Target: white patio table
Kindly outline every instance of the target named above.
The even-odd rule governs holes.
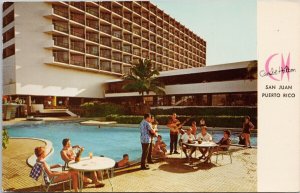
[[[83,187],[83,177],[85,172],[89,172],[100,171],[102,179],[103,181],[103,171],[105,172],[106,170],[108,178],[108,179],[113,191],[113,185],[111,181],[111,179],[113,176],[114,171],[113,170],[115,165],[115,161],[113,159],[105,157],[93,156],[92,158],[88,157],[85,157],[81,158],[79,162],[72,161],[68,163],[69,168],[75,170],[79,172],[79,190],[82,191]]]
[[[204,142],[200,143],[197,141],[194,142],[196,143],[184,143],[184,145],[197,148],[207,148],[209,153],[205,160],[205,162],[209,160],[210,160],[210,159],[212,155],[212,149],[217,146],[219,145],[214,142]]]

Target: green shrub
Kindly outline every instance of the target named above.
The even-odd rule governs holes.
[[[180,116],[179,114],[178,119],[182,122],[185,120],[189,117],[191,117],[191,119],[184,125],[191,125],[191,121],[196,121],[198,126],[201,118],[204,118],[208,127],[219,127],[238,128],[242,128],[242,124],[244,120],[244,116],[192,116],[194,117],[188,116]],[[115,115],[111,115],[106,117],[107,122],[108,121],[116,121],[117,123],[124,124],[138,124],[142,121],[143,117],[144,116],[128,116],[123,115],[121,116]],[[158,115],[156,116],[155,117],[157,121],[158,121],[160,125],[166,125],[168,121],[169,117],[169,115]],[[257,122],[256,118],[254,118],[250,121],[256,126]]]
[[[85,104],[81,105],[82,111],[82,115],[80,116],[89,117],[95,117],[99,116],[104,117],[108,115],[115,114],[123,114],[127,113],[125,107],[121,105],[110,103],[98,103],[90,102],[88,103],[83,103]]]
[[[245,116],[247,115],[251,117],[257,117],[257,108],[255,107],[194,107],[178,108],[174,107],[176,108],[164,109],[157,108],[151,110],[151,114],[156,115],[170,115],[175,112],[178,115],[189,115],[208,116],[224,116],[222,115],[231,116]]]
[[[6,149],[9,142],[9,137],[8,132],[6,128],[3,128],[2,133],[2,148],[5,149]]]

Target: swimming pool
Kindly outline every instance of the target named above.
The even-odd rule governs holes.
[[[40,138],[49,140],[53,143],[54,153],[46,160],[51,164],[57,163],[64,164],[60,157],[60,151],[62,148],[62,139],[70,137],[72,145],[78,145],[86,147],[83,153],[83,156],[87,156],[89,152],[93,152],[94,155],[103,155],[111,158],[117,161],[121,159],[124,153],[128,153],[131,160],[135,160],[141,157],[140,135],[139,128],[111,127],[104,127],[99,128],[96,126],[83,126],[76,122],[57,122],[53,123],[32,124],[7,126],[10,137],[29,137]],[[158,134],[162,135],[163,139],[169,147],[169,129],[160,129]],[[222,132],[218,133],[214,133],[213,138],[214,141],[218,141],[222,138],[223,134]],[[252,145],[256,145],[256,136],[251,138]],[[233,143],[237,143],[237,137],[233,135],[231,138],[233,139]]]

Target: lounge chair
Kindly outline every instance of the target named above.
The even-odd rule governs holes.
[[[212,154],[215,154],[216,156],[216,164],[218,160],[218,156],[221,155],[222,155],[222,159],[224,159],[224,155],[229,155],[231,164],[232,164],[232,150],[231,152],[230,147],[229,145],[225,146],[227,145],[223,145],[218,147],[221,147],[227,148],[227,150],[219,150],[219,148],[218,149],[217,151]]]

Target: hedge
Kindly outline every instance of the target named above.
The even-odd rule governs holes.
[[[175,112],[178,115],[189,115],[208,116],[220,116],[224,115],[229,116],[245,116],[247,115],[251,117],[257,117],[257,108],[255,107],[187,107],[185,108],[177,108],[163,109],[159,108],[151,109],[151,114],[156,115],[170,115]]]
[[[191,121],[196,121],[198,126],[201,118],[204,118],[208,127],[219,127],[238,128],[242,128],[242,124],[244,120],[244,116],[194,116],[184,125],[191,125]],[[121,115],[122,116],[116,115],[110,115],[106,117],[107,122],[108,121],[116,121],[117,123],[124,124],[139,124],[143,118],[143,116],[139,116]],[[155,116],[155,117],[157,121],[158,121],[160,125],[166,125],[169,118],[169,115],[159,115]],[[178,116],[177,118],[182,122],[191,116]],[[254,118],[250,121],[256,126],[257,122],[256,118]]]
[[[82,112],[81,116],[90,117],[98,117],[96,116],[104,117],[108,115],[115,114],[126,114],[128,113],[125,107],[121,105],[110,103],[104,103],[91,102],[87,103],[84,103],[82,106],[81,104]]]

